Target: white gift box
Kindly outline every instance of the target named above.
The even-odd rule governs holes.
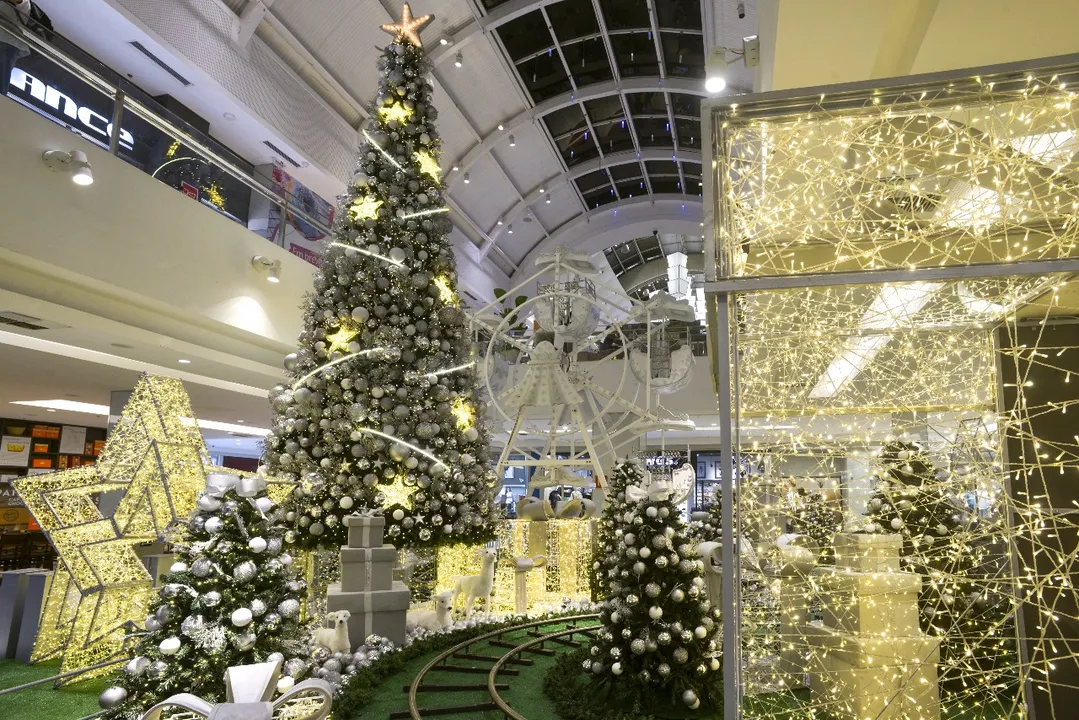
[[[814,579],[822,598],[822,620],[828,627],[868,637],[913,637],[920,634],[918,606],[918,594],[922,585],[922,576],[912,573],[890,572],[859,572],[822,566]]]
[[[900,535],[890,534],[838,533],[834,539],[834,543],[837,568],[848,569],[865,572],[898,572],[900,568],[900,554],[903,540]]]
[[[941,716],[937,672],[940,639],[924,636],[880,638],[864,638],[829,628],[817,623],[807,625],[809,675],[812,701],[827,709],[830,716],[842,720],[932,720]]]

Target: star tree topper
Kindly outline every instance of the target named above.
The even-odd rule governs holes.
[[[418,33],[434,18],[433,14],[424,15],[418,18],[413,17],[409,4],[405,3],[402,9],[401,22],[394,24],[384,24],[380,26],[382,30],[394,36],[395,41],[406,39],[418,47],[423,47]]]

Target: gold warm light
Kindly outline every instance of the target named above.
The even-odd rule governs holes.
[[[1068,497],[1079,477],[1079,434],[1069,443],[1034,436],[1041,423],[1072,425],[1071,375],[1079,345],[1046,324],[1057,315],[1075,315],[1075,297],[1066,274],[967,279],[814,287],[738,293],[734,301],[737,314],[737,414],[740,457],[736,515],[754,547],[767,550],[797,511],[796,487],[805,482],[842,482],[845,494],[819,490],[842,516],[844,532],[900,537],[906,527],[870,527],[870,518],[851,509],[876,485],[890,503],[910,503],[913,515],[930,514],[935,496],[959,518],[954,530],[909,542],[897,570],[855,569],[845,578],[819,568],[804,579],[743,567],[741,639],[746,718],[806,716],[865,717],[867,700],[889,705],[884,717],[925,720],[961,715],[977,720],[1025,716],[1022,707],[1071,682],[1076,624],[1073,547],[1063,540],[1079,531],[1074,515],[1051,507],[1049,488]],[[715,156],[719,252],[730,277],[790,275],[996,263],[1075,257],[1079,218],[1079,117],[1071,89],[1056,73],[1033,73],[1007,82],[977,81],[922,91],[852,97],[831,107],[825,95],[807,111],[773,115],[752,105],[732,107],[718,120],[729,156]],[[917,441],[925,446],[938,471],[914,492],[891,479],[876,456],[888,443]],[[986,593],[1001,599],[1003,612],[988,623],[975,618]],[[976,590],[958,598],[953,590],[973,584]],[[813,691],[792,693],[808,679]],[[1058,708],[1049,720],[1069,717]],[[938,701],[926,688],[941,688]]]
[[[421,172],[428,175],[436,182],[440,182],[440,167],[437,161],[431,154],[426,151],[417,151],[414,155],[420,166]]]
[[[454,416],[458,429],[465,430],[473,426],[475,422],[475,411],[471,403],[466,398],[460,397],[456,397],[451,405],[451,414]]]
[[[586,520],[555,520],[541,521],[505,520],[500,523],[497,542],[499,555],[496,563],[492,611],[500,613],[515,612],[515,580],[512,559],[516,557],[546,555],[546,565],[529,572],[526,577],[526,592],[529,612],[536,612],[560,606],[563,599],[588,600],[590,592],[588,573],[592,558],[592,523]],[[438,548],[436,592],[452,591],[457,578],[480,573],[481,566],[477,546],[463,544]]]
[[[15,480],[16,491],[57,551],[60,560],[47,597],[32,658],[33,662],[61,658],[63,672],[85,668],[122,654],[126,633],[140,630],[153,594],[152,581],[134,546],[171,537],[177,522],[185,522],[206,482],[206,474],[213,471],[234,472],[212,466],[183,385],[176,379],[145,375],[138,382],[96,464]],[[124,493],[111,519],[103,517],[95,499],[113,490]],[[285,485],[273,485],[270,494],[278,503],[290,489]],[[108,666],[79,676],[83,679],[115,670]]]

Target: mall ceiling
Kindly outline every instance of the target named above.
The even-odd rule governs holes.
[[[463,229],[484,256],[511,277],[537,246],[562,227],[600,208],[653,202],[659,197],[699,202],[701,190],[701,137],[700,114],[706,48],[718,43],[741,48],[741,38],[756,33],[755,0],[422,0],[412,3],[415,13],[432,13],[437,17],[421,35],[436,65],[434,78],[444,144],[443,164],[453,208],[469,227]],[[275,0],[266,16],[308,52],[334,82],[323,88],[325,96],[345,94],[364,107],[375,84],[374,55],[370,33],[357,28],[399,13],[402,2],[393,0]],[[753,71],[732,63],[727,94],[750,91]],[[250,0],[226,0],[241,15]]]

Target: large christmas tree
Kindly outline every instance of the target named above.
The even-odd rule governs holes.
[[[884,448],[879,457],[881,477],[868,503],[869,531],[898,534],[903,537],[902,560],[905,570],[924,576],[919,602],[922,630],[941,639],[941,678],[944,688],[968,695],[1010,680],[1006,677],[1014,666],[1014,631],[1003,534],[996,523],[970,515],[953,497],[947,476],[941,478],[923,449],[913,442],[894,442]]]
[[[712,696],[718,684],[720,613],[705,597],[702,562],[696,558],[696,547],[688,537],[678,507],[665,495],[654,495],[612,513],[615,561],[600,616],[602,625],[591,646],[586,668],[598,678],[628,691],[623,696],[645,701],[682,701],[692,709]]]
[[[432,103],[432,86],[425,76],[431,70],[417,35],[427,18],[413,19],[406,3],[400,24],[382,26],[395,37],[379,59],[380,78],[375,112],[364,129],[358,164],[307,305],[299,352],[285,359],[291,382],[271,393],[276,416],[265,459],[272,472],[298,482],[286,516],[294,531],[290,538],[302,547],[339,547],[345,540],[344,517],[362,508],[386,510],[388,540],[401,548],[463,542],[480,543],[494,538],[493,484],[488,480],[489,448],[465,321],[456,291],[457,281],[439,169],[440,140],[434,124],[438,114]]]
[[[198,502],[198,509],[189,522],[186,543],[178,548],[175,564],[163,579],[158,602],[145,622],[145,633],[139,640],[132,659],[124,665],[117,684],[102,694],[102,704],[110,709],[110,718],[139,718],[149,707],[177,693],[191,693],[212,703],[225,701],[224,673],[229,667],[280,659],[289,683],[305,674],[308,633],[298,621],[306,584],[294,574],[283,540],[285,529],[279,521],[280,511],[265,494],[265,480],[254,477],[241,479],[235,487],[213,485]]]
[[[640,487],[645,476],[640,464],[630,461],[621,461],[615,466],[614,471],[610,474],[602,516],[597,524],[592,571],[590,575],[590,587],[592,600],[598,602],[607,598],[609,582],[617,571],[619,550],[622,546],[621,539],[615,536],[616,529],[624,525],[621,516],[633,505],[626,500],[626,487]]]

